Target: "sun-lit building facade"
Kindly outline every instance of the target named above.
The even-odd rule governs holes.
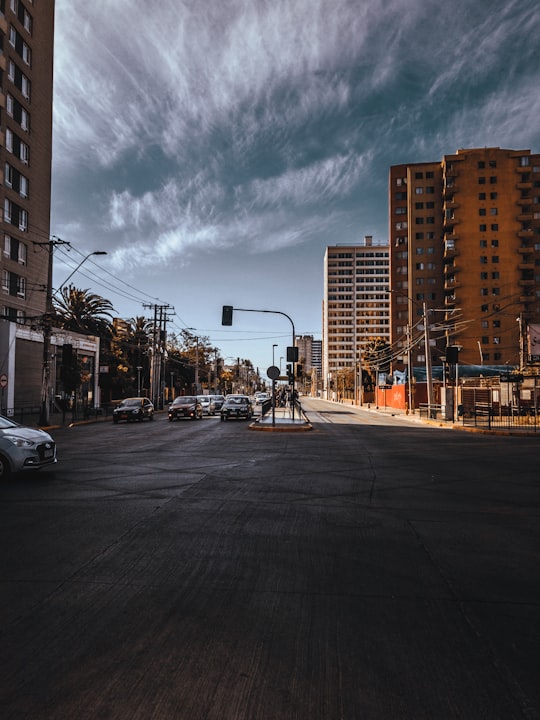
[[[540,156],[529,151],[494,148],[461,149],[437,162],[394,166],[390,169],[389,192],[390,279],[391,285],[391,341],[394,347],[402,349],[401,362],[406,363],[407,348],[411,348],[413,363],[425,365],[425,347],[413,339],[423,333],[423,314],[429,318],[432,364],[440,364],[447,345],[459,346],[459,362],[464,364],[522,366],[527,361],[538,359],[527,351],[529,328],[540,324]]]
[[[368,343],[381,339],[387,342],[389,338],[389,248],[387,243],[376,243],[371,236],[366,236],[363,243],[355,245],[342,245],[328,246],[325,253],[324,264],[323,339],[323,383],[326,396],[330,397],[340,374],[352,370],[355,378],[359,376],[363,352]]]

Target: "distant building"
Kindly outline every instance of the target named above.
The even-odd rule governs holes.
[[[50,240],[50,218],[53,78],[54,1],[11,0],[0,4],[0,30],[3,40],[0,47],[0,65],[2,69],[0,135],[3,181],[0,185],[0,200],[2,207],[2,236],[0,306],[0,374],[8,378],[4,396],[4,410],[18,405],[39,404],[42,389],[43,351],[43,317],[46,310],[47,290],[50,285],[50,265],[53,246]]]
[[[363,244],[330,246],[326,249],[324,264],[323,341],[323,383],[326,396],[330,397],[338,391],[338,379],[344,380],[346,372],[353,372],[355,392],[359,392],[359,378],[363,352],[369,343],[379,339],[389,341],[389,305],[389,249],[387,243],[374,243],[371,236],[365,236]]]
[[[459,149],[456,154],[444,156],[443,161],[393,166],[390,170],[389,189],[389,213],[391,308],[391,343],[398,351],[398,360],[404,364],[410,348],[413,365],[426,365],[425,347],[421,341],[424,330],[423,315],[427,313],[431,344],[431,364],[440,364],[448,345],[460,347],[459,362],[464,364],[522,366],[525,361],[534,362],[540,359],[532,350],[536,347],[530,340],[531,329],[540,327],[540,156],[527,151],[496,148]]]

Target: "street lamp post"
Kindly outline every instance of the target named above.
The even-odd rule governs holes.
[[[136,367],[137,371],[137,387],[138,397],[142,396],[141,395],[141,374],[142,366],[138,366]]]
[[[107,251],[93,251],[85,256],[75,268],[68,276],[59,286],[57,290],[54,291],[53,295],[57,295],[70,279],[89,258],[95,255],[107,255]]]

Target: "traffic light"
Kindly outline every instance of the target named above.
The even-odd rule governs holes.
[[[297,362],[298,362],[299,356],[299,350],[297,346],[288,346],[286,351],[287,353],[287,361],[292,363]]]
[[[222,326],[232,326],[233,322],[233,306],[224,305],[222,308]]]
[[[293,382],[294,378],[292,367],[292,364],[287,364],[286,369],[287,375],[289,382]]]
[[[303,366],[299,364],[297,364],[296,367],[296,376],[297,378],[301,378],[303,375]]]

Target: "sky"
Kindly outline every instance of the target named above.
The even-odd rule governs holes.
[[[285,356],[293,332],[322,338],[323,260],[327,245],[360,243],[367,234],[382,243],[388,238],[388,173],[391,165],[439,160],[458,149],[485,146],[540,151],[540,3],[536,0],[303,0],[81,0],[56,0],[52,215],[51,234],[70,244],[55,249],[53,286],[57,289],[84,259],[69,282],[109,300],[120,318],[153,317],[153,306],[167,306],[168,332],[189,328],[194,335],[207,337],[225,359],[249,358],[262,372]],[[222,305],[235,307],[232,327],[221,326]],[[104,250],[107,256],[86,256]]]

